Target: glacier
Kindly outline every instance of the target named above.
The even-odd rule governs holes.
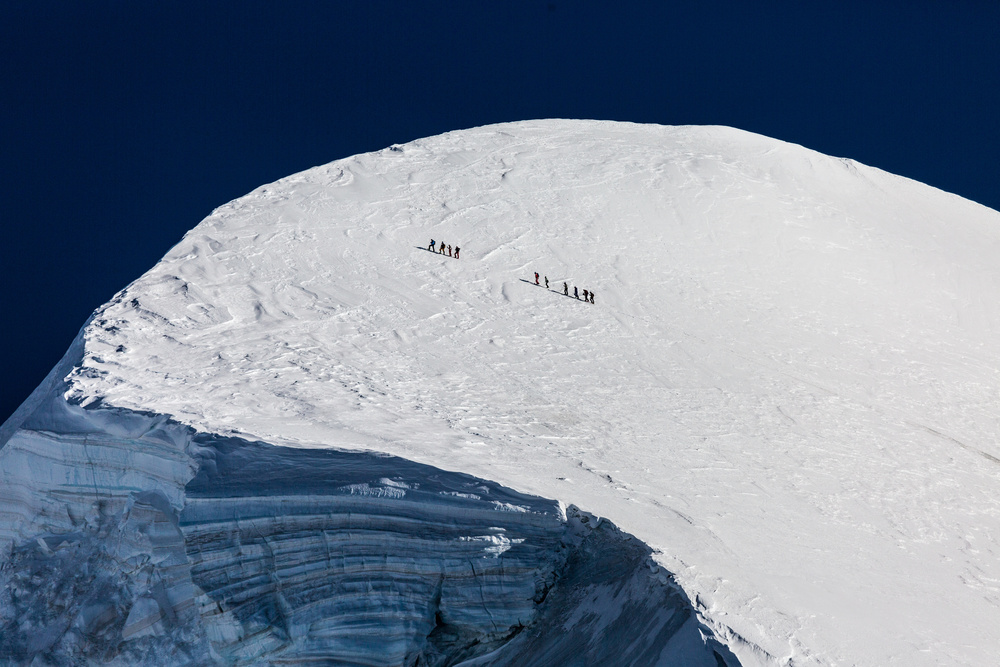
[[[737,664],[721,643],[708,640],[686,595],[652,559],[651,549],[602,519],[554,501],[521,494],[491,482],[377,453],[283,447],[196,432],[162,417],[117,409],[84,409],[52,397],[23,422],[1,451],[0,550],[7,555],[0,571],[0,657],[8,664],[336,664],[340,665],[607,664]]]
[[[0,660],[12,664],[139,664],[594,665],[982,665],[1000,650],[999,417],[1000,213],[939,190],[845,159],[729,128],[659,126],[546,119],[455,131],[322,165],[267,185],[216,209],[150,270],[94,312],[61,362],[0,430]],[[427,251],[431,239],[462,247],[461,260]],[[594,305],[562,294],[562,282],[597,293]],[[533,284],[536,270],[554,289]]]

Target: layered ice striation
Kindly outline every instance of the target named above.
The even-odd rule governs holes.
[[[444,472],[391,457],[324,450],[287,449],[229,439],[212,439],[199,444],[200,470],[187,487],[187,501],[180,517],[195,582],[224,613],[205,613],[219,651],[240,659],[279,656],[284,660],[304,661],[332,656],[350,664],[450,664],[456,656],[497,646],[534,620],[537,605],[544,600],[567,556],[566,524],[557,504],[517,493],[468,476]]]
[[[550,665],[700,665],[737,664],[732,655],[703,628],[684,593],[650,560],[650,549],[608,523],[554,501],[519,493],[488,481],[377,453],[291,448],[197,432],[160,416],[115,409],[73,406],[55,394],[36,401],[31,414],[12,429],[0,455],[0,663],[70,665],[90,661],[121,664]]]

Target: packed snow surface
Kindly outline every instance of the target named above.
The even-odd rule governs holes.
[[[265,442],[281,447],[367,450],[470,475],[605,517],[652,548],[656,562],[675,577],[705,625],[747,665],[987,665],[1000,653],[1000,345],[1000,213],[946,193],[866,166],[734,129],[552,120],[499,125],[451,133],[329,163],[265,186],[212,212],[153,268],[96,312],[61,369],[0,432],[8,450],[17,444],[46,431],[43,394],[65,395],[68,411],[122,410],[165,417],[196,432]],[[179,459],[154,476],[165,485],[195,484],[192,465]],[[347,494],[392,497],[394,486],[365,484]],[[431,240],[461,248],[460,259],[427,250]],[[7,530],[15,542],[33,534],[10,518]],[[573,297],[574,288],[595,292],[594,304]],[[508,549],[499,527],[487,547]],[[180,494],[161,501],[176,508],[185,503]],[[132,632],[144,631],[140,604]],[[159,617],[150,601],[147,626]]]

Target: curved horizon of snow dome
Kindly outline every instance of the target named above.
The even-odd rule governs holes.
[[[1000,214],[957,196],[848,160],[726,127],[674,127],[546,119],[458,131],[328,163],[269,184],[213,211],[153,268],[96,311],[58,366],[0,431],[0,657],[16,664],[81,662],[258,664],[331,660],[344,664],[428,665],[559,664],[687,665],[988,664],[1000,647],[1000,518],[998,421]],[[460,258],[437,252],[440,243],[462,248]]]

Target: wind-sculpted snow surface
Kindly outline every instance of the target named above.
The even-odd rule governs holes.
[[[163,661],[206,653],[219,661],[307,661],[336,646],[359,659],[364,634],[379,627],[378,659],[516,665],[532,656],[551,664],[668,664],[679,655],[750,665],[985,665],[1000,653],[1000,301],[1000,214],[949,194],[857,163],[732,129],[553,120],[506,124],[446,134],[316,167],[261,188],[212,212],[155,266],[96,312],[66,359],[0,432],[0,545],[10,586],[0,610],[19,656],[70,649],[64,637],[88,636],[73,651],[154,651]],[[343,451],[365,451],[411,473],[326,474],[351,460]],[[492,491],[435,487],[416,465],[469,474]],[[559,515],[571,505],[603,518],[594,530]],[[56,566],[64,561],[93,563],[79,581]],[[431,240],[461,248],[461,260],[426,250]],[[594,305],[563,295],[563,284],[596,294]],[[154,578],[142,560],[168,564]]]

